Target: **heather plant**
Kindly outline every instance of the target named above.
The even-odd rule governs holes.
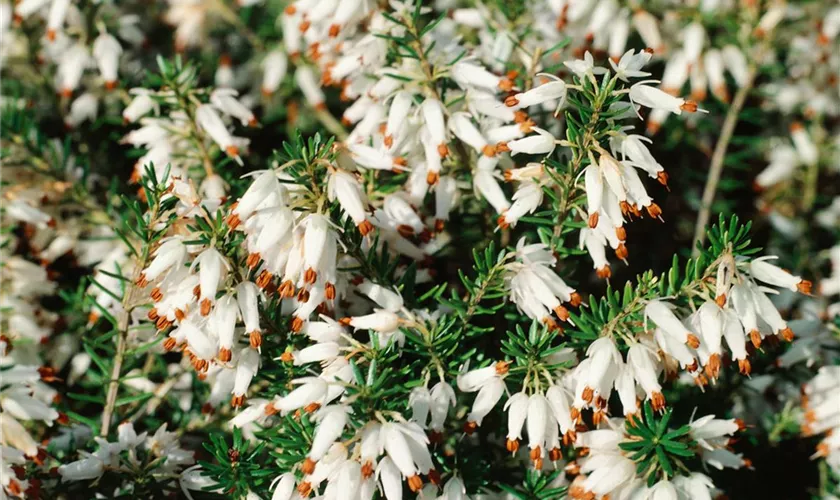
[[[840,4],[747,0],[624,1],[606,0],[375,2],[371,0],[171,0],[159,2],[0,0],[2,188],[0,199],[0,498],[487,499],[586,499],[838,498],[840,489]]]

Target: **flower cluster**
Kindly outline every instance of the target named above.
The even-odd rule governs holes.
[[[162,3],[50,0],[0,1],[2,166],[0,248],[0,480],[2,497],[168,495],[210,493],[245,499],[560,498],[707,499],[740,485],[716,470],[751,468],[750,454],[734,438],[742,431],[756,444],[794,438],[800,420],[804,436],[823,435],[816,452],[838,476],[836,348],[840,289],[837,75],[840,10],[836,5],[747,2],[620,2],[616,0],[515,2],[304,0],[290,2],[170,0]],[[731,215],[753,205],[754,189],[758,231]],[[797,386],[803,384],[802,412],[793,403]],[[702,199],[694,181],[709,175]],[[839,481],[825,476],[821,491]]]

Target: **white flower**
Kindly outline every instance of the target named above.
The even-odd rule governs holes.
[[[122,48],[116,38],[103,31],[94,41],[93,46],[93,55],[96,60],[100,73],[105,83],[106,89],[114,89],[118,82],[118,72],[119,58],[122,52]]]
[[[125,121],[130,122],[135,122],[143,116],[154,110],[156,114],[159,113],[159,106],[155,100],[150,96],[150,92],[142,88],[134,88],[130,92],[134,97],[129,105],[123,111],[122,115]]]
[[[632,17],[633,25],[647,47],[652,49],[656,53],[660,53],[664,51],[664,44],[659,30],[658,21],[654,15],[649,12],[640,9],[634,12]]]
[[[819,158],[819,153],[817,147],[802,124],[798,122],[796,122],[790,126],[791,138],[794,144],[797,153],[802,162],[807,165],[812,165],[816,164]]]
[[[81,44],[76,44],[65,51],[59,63],[56,73],[56,80],[58,89],[64,97],[70,97],[78,85],[84,70],[90,65],[91,61],[90,55],[87,48]],[[66,0],[60,0],[56,3],[66,2]]]
[[[565,82],[552,75],[549,77],[549,82],[535,87],[523,93],[518,93],[505,99],[505,105],[509,107],[524,108],[545,103],[546,102],[558,100],[561,104],[565,99],[567,90]]]
[[[215,89],[210,96],[210,100],[211,104],[224,113],[240,120],[243,125],[254,126],[258,123],[252,111],[235,97],[239,94],[235,89]]]
[[[453,79],[463,88],[476,87],[492,91],[500,90],[509,91],[513,88],[513,82],[505,78],[500,77],[493,74],[479,65],[472,62],[464,61],[460,61],[451,67],[450,71]]]
[[[571,61],[564,62],[564,65],[572,71],[579,78],[588,78],[594,82],[594,75],[599,74],[605,74],[608,70],[605,68],[595,66],[593,55],[588,51],[584,54],[584,58]]]
[[[307,458],[316,461],[321,460],[336,440],[340,438],[347,423],[347,414],[349,409],[342,405],[332,405],[321,408],[316,414],[316,419],[318,423]]]
[[[812,285],[810,281],[804,280],[787,272],[768,262],[768,261],[779,257],[773,256],[767,256],[754,259],[750,261],[749,268],[750,275],[754,278],[765,283],[785,288],[794,291],[799,291],[806,294],[810,293]]]
[[[264,95],[271,95],[275,93],[286,74],[287,68],[287,58],[285,53],[281,50],[273,50],[267,55],[262,64],[263,70],[263,76],[261,90]]]
[[[533,127],[537,134],[508,142],[507,145],[511,152],[511,156],[521,153],[540,155],[544,154],[549,155],[554,149],[556,144],[556,140],[552,134],[545,130],[537,127]]]
[[[645,307],[644,312],[646,320],[650,319],[665,333],[682,343],[684,343],[696,349],[700,344],[699,338],[688,329],[676,316],[673,312],[670,305],[662,300],[651,300]]]
[[[630,78],[637,78],[650,76],[650,73],[642,71],[641,70],[649,61],[652,55],[650,52],[643,50],[635,54],[633,48],[623,53],[617,63],[610,58],[610,63],[618,78],[627,83]]]
[[[196,122],[201,130],[205,131],[216,144],[229,156],[234,157],[237,161],[241,163],[239,156],[239,148],[222,120],[211,105],[202,104],[196,110]]]
[[[653,109],[658,109],[679,115],[684,111],[692,113],[698,111],[704,112],[704,110],[698,109],[696,102],[673,96],[657,88],[647,85],[648,81],[644,81],[635,84],[631,87],[629,95],[632,103],[639,106],[644,106]]]

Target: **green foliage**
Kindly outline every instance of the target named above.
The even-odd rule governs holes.
[[[217,485],[212,487],[213,490],[221,489],[227,497],[239,498],[244,497],[254,488],[266,487],[269,482],[276,476],[276,471],[262,466],[262,455],[266,447],[267,442],[260,442],[253,446],[248,440],[244,438],[240,429],[234,428],[232,434],[232,444],[228,443],[221,433],[210,434],[210,442],[205,442],[204,447],[214,458],[215,462],[203,461],[198,462],[205,469],[208,475],[217,481]]]
[[[625,426],[625,430],[629,438],[618,445],[624,451],[630,453],[629,458],[637,464],[636,473],[647,479],[648,486],[653,486],[658,480],[672,478],[681,470],[692,470],[685,467],[683,462],[695,456],[693,448],[696,444],[690,436],[690,426],[684,425],[674,430],[669,430],[668,425],[671,419],[672,409],[666,409],[661,417],[657,417],[653,410],[649,401],[646,401],[642,416],[632,416]]]

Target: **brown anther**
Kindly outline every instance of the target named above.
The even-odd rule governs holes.
[[[622,242],[623,243],[619,243],[619,244],[615,250],[615,256],[621,260],[625,260],[628,258],[629,254],[628,250],[625,244]]]
[[[302,288],[298,290],[297,296],[296,298],[298,302],[304,303],[309,301],[310,296],[310,292],[307,290],[303,288]]]
[[[367,220],[363,221],[357,225],[357,227],[362,236],[366,236],[368,234],[372,231],[373,231],[373,227],[372,223]]]
[[[219,349],[218,355],[218,359],[223,362],[225,362],[225,363],[230,361],[232,357],[232,353],[230,349],[223,347]]]
[[[560,326],[554,319],[549,316],[547,316],[542,319],[542,323],[546,326],[549,331],[556,332],[562,334],[564,330]]]
[[[389,134],[384,137],[384,144],[387,148],[391,148],[393,144],[394,140],[392,134]]]
[[[294,358],[292,352],[286,351],[281,354],[280,359],[283,362],[288,363],[293,362]]]
[[[525,122],[530,120],[530,118],[528,118],[528,113],[525,112],[521,110],[513,112],[513,122],[516,123],[520,123]]]
[[[361,475],[363,479],[367,479],[371,477],[375,470],[373,464],[369,459],[361,466]]]
[[[692,100],[685,100],[685,101],[680,107],[680,109],[687,112],[692,113],[696,112],[698,108],[698,103]]]
[[[653,218],[660,218],[662,213],[662,211],[660,207],[655,203],[652,203],[646,207],[646,209],[649,215]]]
[[[317,278],[317,273],[314,269],[310,267],[304,273],[304,282],[308,284],[314,284]]]
[[[233,230],[237,228],[241,222],[240,218],[239,217],[236,213],[232,213],[226,218],[226,222],[229,228]]]
[[[751,371],[751,364],[749,360],[747,359],[741,359],[743,360],[738,360],[739,372],[744,375],[750,375]]]
[[[409,238],[414,235],[414,229],[410,226],[408,225],[402,224],[397,227],[397,229],[398,233],[405,238]]]
[[[567,321],[569,319],[570,315],[569,311],[564,306],[560,305],[559,305],[554,308],[555,315],[556,314],[557,315],[559,319],[563,321]]]
[[[508,107],[514,107],[518,105],[519,104],[519,100],[514,96],[509,96],[504,100],[504,104]]]
[[[428,477],[430,482],[435,485],[438,486],[442,483],[442,479],[440,473],[435,469],[430,469],[427,474]]]
[[[321,407],[320,403],[314,402],[305,406],[303,409],[307,414],[311,414],[315,412],[321,408]]]
[[[507,222],[506,217],[506,216],[507,215],[503,214],[498,216],[496,221],[499,228],[504,229],[508,228],[511,225]]]
[[[161,331],[166,329],[170,327],[173,323],[166,318],[167,317],[162,316],[160,317],[159,317],[155,323],[156,328]]]
[[[138,287],[145,288],[148,284],[148,282],[144,273],[141,273],[136,280],[135,283]]]
[[[230,448],[228,451],[228,459],[232,462],[238,462],[240,459],[240,452],[234,448]]]
[[[149,310],[147,314],[147,318],[151,321],[155,321],[159,318],[159,314],[156,308],[153,308]]]
[[[495,149],[496,153],[500,153],[509,152],[511,151],[507,143],[508,142],[499,142],[495,145]]]
[[[334,300],[336,296],[336,292],[335,285],[331,283],[327,283],[325,286],[325,298],[328,300]]]
[[[259,287],[265,289],[271,281],[272,275],[267,269],[263,269],[257,277],[256,284]]]
[[[397,168],[400,167],[406,167],[407,165],[407,159],[403,157],[397,157],[393,159],[393,165],[396,171],[397,170],[402,171],[402,168]]]
[[[550,450],[548,454],[549,458],[552,462],[560,461],[563,457],[561,448],[555,447]]]
[[[162,301],[163,295],[159,287],[156,287],[151,290],[150,296],[155,303]]]
[[[580,294],[577,292],[572,292],[570,295],[569,304],[574,307],[578,307],[582,302],[582,298]]]
[[[236,145],[230,145],[225,148],[225,151],[228,156],[235,157],[239,156],[239,149]]]
[[[231,399],[231,406],[234,408],[238,408],[243,406],[245,401],[245,396],[243,395],[234,395]]]
[[[694,349],[698,348],[700,344],[700,340],[699,339],[695,334],[691,333],[689,333],[686,337],[686,344],[690,347]]]
[[[812,291],[812,282],[808,280],[801,280],[797,285],[797,289],[800,293],[808,295],[811,295]]]
[[[211,302],[209,298],[204,298],[201,302],[200,312],[202,316],[208,316],[211,310],[212,303]]]
[[[464,424],[463,431],[468,435],[472,435],[478,427],[477,423],[473,421],[469,421]]]
[[[599,278],[603,279],[607,279],[611,277],[611,269],[609,265],[606,265],[596,270],[596,274]]]
[[[292,298],[295,294],[295,288],[293,282],[290,280],[285,280],[280,286],[278,290],[278,294],[283,298]]]
[[[754,329],[749,332],[749,334],[750,340],[753,346],[757,349],[761,346],[762,340],[762,338],[759,331]]]
[[[317,463],[310,458],[308,456],[303,462],[301,466],[301,470],[304,475],[311,475],[314,470]]]
[[[661,411],[665,408],[666,402],[664,395],[660,392],[655,392],[651,394],[651,402],[652,408],[656,411]]]
[[[290,330],[293,332],[298,333],[302,329],[303,323],[303,319],[299,317],[295,316],[291,321],[290,326]]]
[[[259,263],[261,259],[261,254],[258,252],[248,254],[246,261],[246,266],[250,269],[254,269]]]
[[[194,297],[197,299],[200,298],[201,294],[200,289],[200,285],[195,285],[192,292]]]
[[[620,209],[623,215],[627,215],[627,214],[632,212],[632,209],[630,204],[626,201],[620,201],[619,204]]]
[[[310,483],[305,481],[298,485],[297,490],[298,494],[303,498],[307,498],[312,492],[312,487]]]
[[[495,371],[497,375],[504,375],[508,373],[511,362],[509,361],[500,361],[495,364]]]
[[[661,171],[657,173],[657,179],[663,186],[667,186],[668,184],[669,176],[665,171]]]
[[[437,184],[439,180],[440,176],[438,172],[428,171],[426,177],[426,181],[429,186],[432,186]]]
[[[343,326],[348,326],[351,324],[352,320],[352,318],[350,317],[343,317],[338,320],[339,324],[340,324]]]
[[[594,395],[594,391],[592,387],[586,386],[583,391],[582,394],[582,399],[588,403],[592,402]]]
[[[15,496],[20,496],[23,491],[20,485],[17,480],[13,479],[10,479],[8,484],[7,487],[9,491],[10,492]]]
[[[498,86],[502,91],[509,92],[513,89],[514,85],[514,83],[512,79],[508,78],[503,78],[499,81]]]
[[[723,308],[727,302],[727,298],[726,294],[720,294],[715,298],[715,302],[719,307]]]
[[[622,226],[620,226],[615,228],[615,233],[617,238],[621,241],[626,241],[627,237],[626,229]]]
[[[518,439],[507,439],[506,442],[506,449],[511,453],[515,453],[518,451],[520,444]]]
[[[590,215],[588,219],[588,225],[590,228],[594,228],[598,225],[599,219],[599,212],[595,212],[591,214]]]
[[[423,486],[423,482],[419,475],[415,474],[407,479],[408,485],[411,491],[415,493],[421,490]]]
[[[257,349],[261,346],[262,342],[262,334],[256,330],[249,333],[249,344],[252,349]]]
[[[487,144],[489,145],[485,145],[482,149],[482,153],[487,157],[494,157],[496,154],[496,150],[494,146]]]
[[[332,38],[336,38],[340,32],[340,25],[338,24],[331,24],[329,28],[328,35]]]
[[[535,462],[540,459],[542,455],[542,451],[540,446],[536,446],[530,450],[529,455],[530,459]]]
[[[790,327],[786,327],[779,332],[779,335],[787,342],[791,342],[793,341],[795,337],[794,333]]]
[[[696,385],[701,388],[707,385],[708,385],[708,380],[704,375],[699,373],[694,378]]]
[[[186,314],[182,309],[178,308],[177,307],[174,311],[175,318],[179,321],[179,322],[184,320],[186,318]]]
[[[172,337],[168,337],[164,340],[163,344],[163,348],[167,351],[170,351],[174,349],[177,345],[177,341]]]

